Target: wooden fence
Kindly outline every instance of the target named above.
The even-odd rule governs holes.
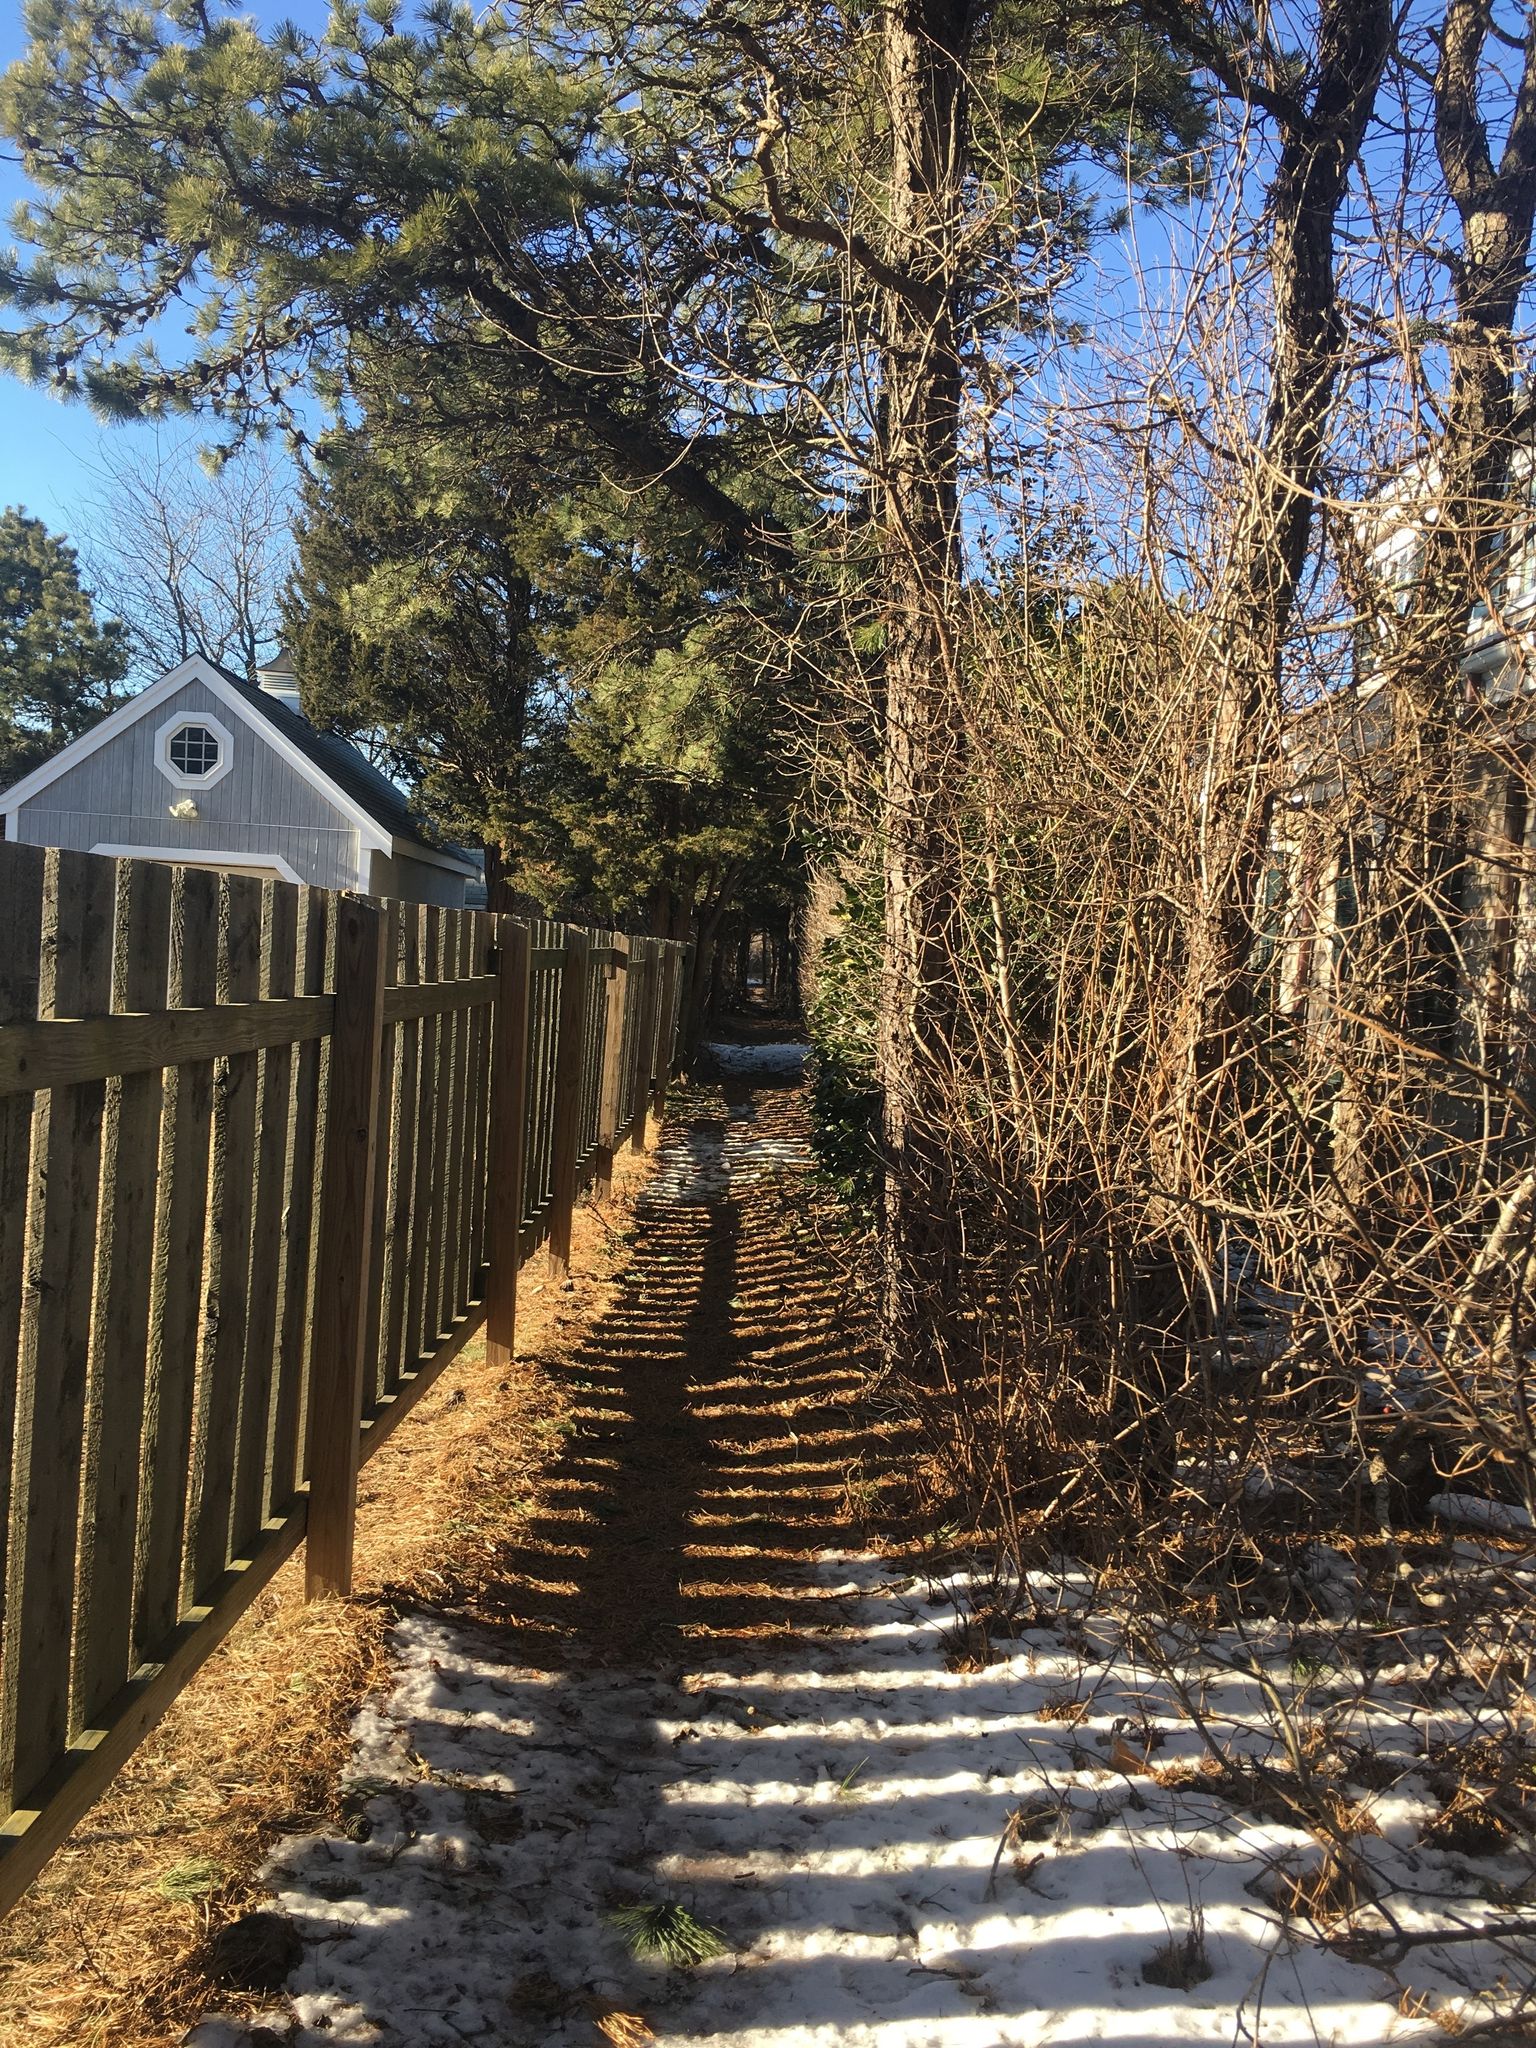
[[[241,1613],[303,1539],[310,1595],[349,1589],[358,1470],[422,1392],[483,1325],[492,1357],[511,1359],[518,1267],[542,1246],[563,1273],[578,1191],[608,1181],[616,1147],[645,1142],[647,1111],[661,1109],[675,1046],[680,947],[499,916],[370,900],[248,877],[0,843],[0,1827],[0,1912],[5,1911]]]

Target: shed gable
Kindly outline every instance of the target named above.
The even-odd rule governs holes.
[[[98,847],[143,848],[160,856],[196,861],[204,855],[249,853],[253,862],[280,856],[302,881],[334,889],[359,886],[359,833],[354,823],[315,783],[297,770],[259,727],[193,675],[166,696],[151,690],[141,711],[78,761],[63,769],[17,808],[13,835],[21,840],[90,851]],[[229,761],[212,780],[170,780],[163,771],[166,727],[201,716],[229,737]],[[190,804],[196,817],[172,815]]]

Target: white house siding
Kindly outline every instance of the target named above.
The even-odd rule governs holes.
[[[358,880],[358,831],[254,729],[200,683],[193,681],[52,781],[19,811],[15,836],[22,841],[89,851],[98,845],[182,852],[193,862],[205,851],[249,852],[254,864],[276,856],[289,863],[301,881],[330,888],[356,888]],[[232,770],[209,788],[187,791],[174,786],[155,766],[155,736],[169,719],[200,713],[216,719],[233,736]],[[194,822],[171,817],[171,806],[189,795],[200,813]],[[440,870],[444,883],[458,879]]]

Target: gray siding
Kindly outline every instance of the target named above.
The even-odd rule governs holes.
[[[437,865],[402,855],[390,856],[374,851],[370,857],[369,894],[394,897],[411,902],[452,907],[463,907],[467,879]]]
[[[214,850],[249,853],[254,861],[280,855],[305,882],[332,888],[357,887],[358,835],[355,827],[287,763],[262,735],[203,685],[194,680],[50,784],[20,810],[14,835],[20,840],[87,851],[98,843],[184,851],[189,859]],[[162,775],[155,763],[155,734],[171,717],[205,711],[232,733],[233,768],[210,788],[184,792]],[[189,795],[201,814],[196,821],[182,822],[169,816],[170,806]],[[446,871],[425,869],[453,883]]]

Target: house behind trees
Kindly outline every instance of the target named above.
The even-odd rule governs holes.
[[[1510,512],[1497,552],[1487,561],[1484,596],[1470,612],[1458,675],[1429,679],[1415,672],[1425,661],[1413,625],[1425,560],[1424,527],[1436,517],[1434,458],[1404,471],[1365,508],[1358,523],[1369,593],[1358,627],[1351,685],[1293,715],[1286,737],[1286,772],[1273,812],[1271,865],[1260,913],[1260,953],[1277,1011],[1315,1026],[1352,979],[1351,953],[1371,915],[1377,872],[1429,804],[1441,805],[1455,924],[1443,937],[1456,1014],[1446,1051],[1505,1073],[1530,1058],[1536,1026],[1536,808],[1531,801],[1536,732],[1536,524],[1531,509],[1536,463],[1536,410],[1523,421],[1508,480]],[[1399,713],[1411,687],[1423,698],[1428,680],[1442,697],[1444,746],[1433,770],[1426,764],[1422,738]]]

